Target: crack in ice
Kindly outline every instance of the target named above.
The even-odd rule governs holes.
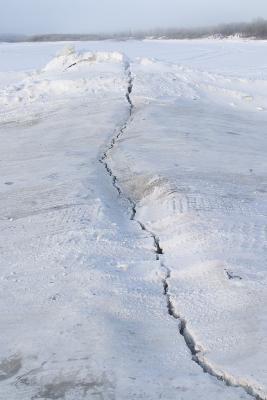
[[[171,277],[171,270],[165,266],[165,265],[162,261],[161,266],[166,270],[166,274],[163,280],[163,292],[167,302],[167,307],[169,315],[173,318],[179,321],[179,330],[180,334],[183,338],[192,356],[192,360],[202,368],[203,372],[208,374],[220,381],[221,381],[228,386],[244,389],[246,393],[253,397],[257,400],[266,400],[267,398],[265,395],[260,394],[259,390],[251,385],[247,382],[238,380],[234,377],[226,372],[221,371],[220,369],[213,365],[205,358],[204,353],[200,345],[196,341],[188,328],[186,320],[178,314],[172,301],[169,292],[169,282],[168,282]]]
[[[165,271],[165,276],[162,281],[163,287],[163,294],[166,298],[168,314],[173,318],[179,322],[179,332],[192,356],[192,361],[196,363],[204,372],[215,378],[228,386],[242,389],[248,394],[258,400],[267,400],[267,396],[260,393],[259,389],[255,388],[247,382],[239,380],[227,373],[214,366],[206,359],[201,346],[196,341],[193,335],[188,328],[187,320],[178,314],[172,301],[170,293],[169,281],[171,278],[171,269],[168,268],[161,259],[161,256],[165,253],[156,234],[148,229],[143,222],[136,219],[137,205],[132,199],[126,196],[123,196],[123,192],[117,182],[117,178],[107,162],[108,154],[113,148],[118,140],[126,130],[133,115],[134,105],[131,99],[131,95],[133,88],[133,79],[129,62],[125,62],[125,69],[128,79],[128,83],[127,92],[125,96],[129,105],[129,114],[126,121],[112,139],[108,148],[103,154],[99,161],[103,164],[108,174],[112,179],[113,184],[119,195],[124,197],[130,205],[132,213],[130,219],[138,224],[142,230],[148,233],[153,240],[156,256],[156,260],[161,261],[161,266]],[[231,274],[231,277],[227,274],[230,280],[234,278]]]

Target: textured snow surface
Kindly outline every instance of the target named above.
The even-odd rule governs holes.
[[[208,400],[267,399],[267,293],[266,250],[267,228],[267,164],[266,151],[267,97],[266,42],[165,41],[78,43],[75,50],[70,44],[0,44],[1,65],[0,70],[0,285],[0,400],[62,399],[69,400],[95,399]]]

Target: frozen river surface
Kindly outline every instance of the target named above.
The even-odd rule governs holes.
[[[212,400],[267,399],[267,131],[267,42],[199,40],[195,41],[92,42],[75,43],[76,50],[63,47],[63,43],[23,44],[0,44],[0,327],[0,400],[54,399],[75,400],[138,400]]]

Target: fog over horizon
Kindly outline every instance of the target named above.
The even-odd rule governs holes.
[[[140,0],[98,0],[97,4],[94,0],[46,0],[12,0],[8,2],[0,0],[1,9],[0,20],[0,34],[19,34],[72,33],[106,33],[136,30],[147,30],[157,28],[191,28],[202,26],[208,26],[223,23],[250,21],[259,17],[267,18],[267,0],[254,0],[253,5],[251,0],[235,0],[233,5],[232,0]]]

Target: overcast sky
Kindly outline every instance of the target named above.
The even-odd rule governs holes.
[[[267,0],[0,0],[0,33],[22,33],[26,34],[39,33],[83,33],[117,31],[140,29],[146,29],[158,27],[184,27],[210,25],[223,22],[246,21],[259,17],[267,17]]]

